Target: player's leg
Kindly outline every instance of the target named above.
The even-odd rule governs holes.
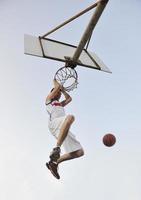
[[[60,132],[58,136],[57,142],[57,146],[61,146],[67,135],[70,128],[70,127],[74,121],[75,119],[73,115],[68,115],[64,121],[61,127]]]
[[[63,155],[57,160],[57,164],[60,164],[62,162],[73,159],[81,157],[84,155],[84,150],[82,149],[78,149],[80,150],[77,150],[73,152],[67,153]]]
[[[62,162],[73,159],[78,158],[84,155],[84,153],[83,149],[78,149],[80,150],[77,150],[73,152],[67,153],[61,156],[57,161],[58,162],[53,162],[51,161],[47,163],[46,164],[47,167],[51,172],[57,179],[60,179],[60,176],[58,172],[58,165]]]
[[[58,171],[58,164],[66,160],[70,160],[76,158],[77,158],[84,155],[84,152],[82,148],[81,150],[81,146],[80,143],[73,138],[73,142],[78,145],[80,145],[80,149],[76,151],[72,151],[71,153],[65,154],[64,155],[60,157],[60,147],[64,141],[66,137],[68,134],[69,132],[69,136],[67,140],[67,146],[69,141],[70,144],[72,142],[70,141],[72,136],[69,131],[70,127],[74,120],[74,116],[70,115],[68,116],[67,116],[62,125],[60,129],[60,130],[57,141],[57,147],[55,147],[51,153],[50,158],[51,159],[49,163],[46,163],[46,165],[53,175],[58,179],[60,178]]]
[[[57,143],[55,148],[53,148],[53,150],[50,155],[50,158],[51,160],[56,162],[59,158],[60,156],[60,148],[67,135],[71,125],[74,121],[74,116],[72,115],[68,115],[65,119],[60,129],[60,132],[57,139]]]

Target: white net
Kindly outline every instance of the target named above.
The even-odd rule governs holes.
[[[54,78],[62,85],[67,92],[69,92],[76,88],[77,88],[78,80],[77,82],[78,76],[76,70],[70,67],[63,67],[59,69],[56,73]]]

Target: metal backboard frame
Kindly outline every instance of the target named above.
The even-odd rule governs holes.
[[[24,50],[25,54],[46,58],[63,62],[65,62],[70,59],[71,59],[75,52],[77,48],[78,47],[67,43],[65,43],[47,38],[41,38],[29,35],[24,35]],[[90,52],[85,49],[84,48],[80,55],[79,60],[77,60],[77,65],[90,68],[99,70],[111,73],[111,72],[106,66],[95,53]]]
[[[60,61],[65,62],[68,67],[68,64],[74,68],[78,65],[103,71],[110,73],[112,72],[106,67],[106,66],[100,58],[94,53],[87,51],[87,48],[85,48],[86,44],[88,44],[91,37],[93,31],[102,13],[108,2],[108,0],[100,0],[91,6],[65,22],[55,28],[42,36],[37,37],[29,35],[25,35],[24,40],[25,55],[26,54],[42,57]],[[88,25],[78,45],[79,46],[76,46],[58,41],[47,38],[46,37],[50,34],[57,30],[71,21],[75,19],[81,15],[87,12],[94,7],[96,7],[96,8]]]

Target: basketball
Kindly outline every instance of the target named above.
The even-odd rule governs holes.
[[[109,147],[113,146],[116,142],[116,137],[112,134],[108,133],[110,134],[106,134],[103,138],[103,142],[105,146]]]

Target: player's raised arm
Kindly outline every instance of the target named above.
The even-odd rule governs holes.
[[[72,99],[70,95],[63,89],[65,88],[62,88],[61,91],[65,98],[66,99],[62,101],[61,104],[63,107],[65,106],[72,101]]]
[[[54,88],[52,88],[52,89],[48,95],[46,99],[46,102],[55,98],[56,96],[56,94],[57,96],[59,92],[60,94],[61,86],[54,78],[53,82]]]

